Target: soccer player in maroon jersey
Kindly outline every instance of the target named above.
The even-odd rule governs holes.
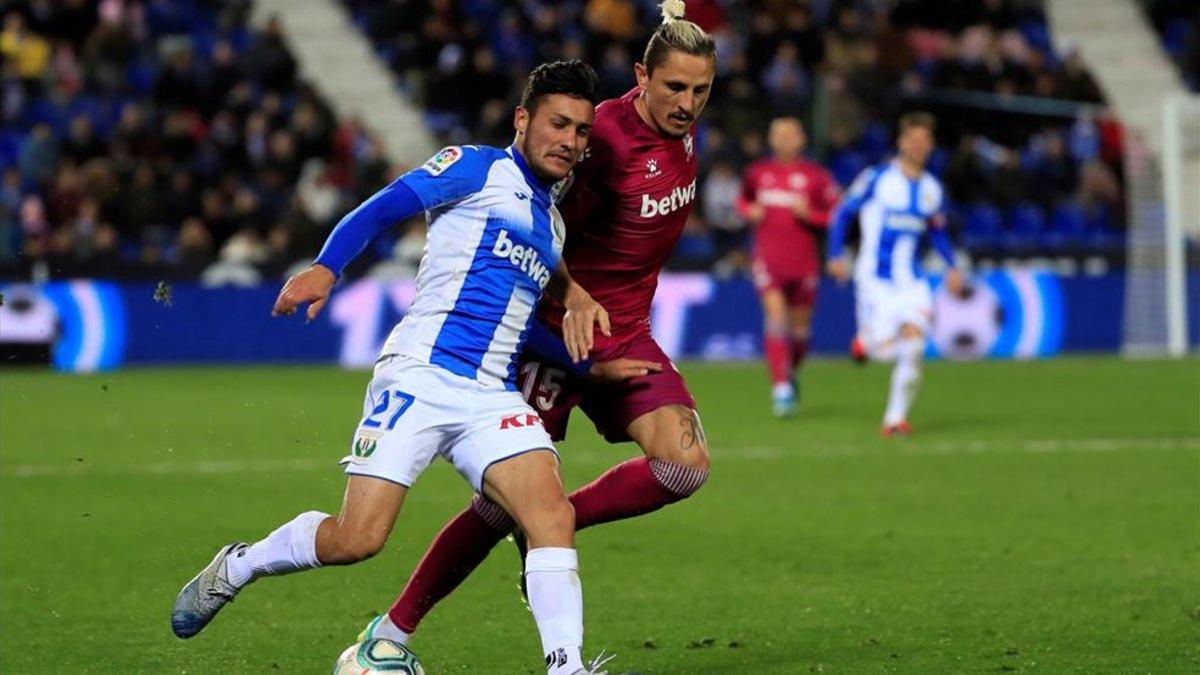
[[[794,415],[799,397],[796,374],[807,353],[812,314],[821,272],[818,233],[828,226],[831,214],[840,196],[838,185],[829,173],[819,165],[801,157],[807,140],[801,122],[792,116],[774,119],[769,129],[768,140],[773,156],[755,162],[745,170],[738,209],[756,228],[752,260],[753,276],[760,295],[764,317],[764,352],[772,383],[772,396],[775,415],[782,417]]]
[[[709,454],[695,403],[683,379],[651,335],[648,319],[659,273],[676,243],[695,200],[697,167],[692,127],[709,98],[715,73],[715,42],[704,30],[682,18],[682,1],[666,0],[663,23],[650,38],[641,63],[635,66],[638,87],[597,107],[587,157],[581,161],[559,207],[568,228],[563,258],[575,278],[609,314],[612,335],[596,334],[590,353],[593,374],[603,365],[618,364],[615,376],[604,382],[578,377],[554,359],[526,351],[520,370],[521,388],[554,439],[564,438],[570,410],[580,407],[609,442],[635,441],[645,454],[617,465],[569,496],[578,529],[648,513],[694,494],[708,479]],[[478,496],[441,530],[389,612],[371,622],[361,637],[406,642],[422,618],[460,583],[515,526],[502,507]],[[557,332],[565,314],[561,305],[544,304],[540,316],[549,332]]]

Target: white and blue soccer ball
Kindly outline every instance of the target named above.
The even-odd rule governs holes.
[[[341,654],[334,666],[332,675],[369,675],[375,673],[390,673],[400,675],[425,675],[425,671],[415,655],[406,647],[396,642],[382,639],[370,639],[350,646]]]

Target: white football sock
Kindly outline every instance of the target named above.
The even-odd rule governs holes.
[[[319,567],[320,563],[316,554],[316,535],[319,525],[330,516],[323,512],[310,511],[301,514],[273,531],[266,537],[227,559],[227,570],[230,583],[239,588],[260,577],[286,574],[297,571]]]
[[[898,337],[878,342],[873,342],[866,339],[862,339],[862,344],[866,351],[868,357],[871,361],[884,363],[891,362],[897,358],[898,344],[903,338]]]
[[[384,614],[381,620],[376,626],[373,632],[375,638],[389,640],[406,646],[411,636],[412,635],[395,625],[388,614]]]
[[[921,362],[925,346],[924,338],[901,338],[896,343],[896,362],[893,368],[888,401],[884,419],[884,426],[891,426],[906,420],[913,401],[916,395],[921,376]]]
[[[529,603],[539,630],[546,660],[548,675],[570,675],[584,667],[581,654],[583,639],[583,603],[581,583],[579,579],[577,553],[571,548],[542,547],[529,550],[526,559],[526,578]]]

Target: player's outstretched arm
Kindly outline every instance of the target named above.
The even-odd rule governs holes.
[[[946,286],[950,293],[956,296],[961,296],[965,289],[965,280],[957,266],[953,246],[946,229],[944,216],[939,214],[931,219],[929,233],[931,242],[934,248],[946,264],[948,269],[945,278]]]
[[[564,306],[565,312],[562,325],[563,339],[573,363],[587,359],[594,344],[594,327],[599,326],[601,333],[611,337],[611,328],[607,311],[592,298],[588,292],[571,278],[565,264],[560,262],[551,281],[545,291]]]
[[[359,254],[373,238],[389,227],[424,210],[421,199],[402,179],[398,179],[374,195],[344,217],[329,235],[315,263],[307,269],[291,277],[284,286],[273,307],[272,316],[289,316],[295,313],[297,307],[305,303],[310,304],[306,313],[308,321],[315,319],[327,301],[331,290],[345,266]]]
[[[539,360],[564,370],[579,378],[587,378],[597,382],[614,383],[661,372],[664,366],[658,362],[624,357],[608,361],[593,362],[588,360],[573,363],[565,344],[556,334],[539,321],[535,319],[530,328],[524,348],[526,352],[531,354]]]
[[[371,240],[386,229],[419,213],[462,198],[479,190],[486,180],[489,163],[485,154],[476,149],[452,146],[445,148],[423,165],[406,173],[365,201],[342,219],[328,237],[314,265],[288,281],[275,304],[273,315],[292,315],[299,304],[311,303],[307,314],[309,321],[315,318],[327,300],[330,289],[350,261],[357,257]],[[333,278],[329,280],[325,272],[331,273]]]
[[[858,176],[840,203],[834,208],[827,240],[827,272],[840,282],[844,283],[850,278],[850,266],[844,251],[845,241],[851,222],[857,215],[866,201],[870,198],[873,192],[878,174],[876,169],[867,169]]]

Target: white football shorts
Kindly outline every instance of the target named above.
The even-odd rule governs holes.
[[[903,283],[895,283],[870,277],[870,279],[856,279],[856,314],[859,333],[869,346],[879,346],[897,337],[903,325],[909,324],[927,334],[931,327],[933,303],[929,285],[924,279],[918,279]]]
[[[490,465],[529,451],[554,448],[539,416],[522,398],[519,392],[487,387],[438,367],[401,356],[387,356],[377,364],[364,400],[363,417],[356,430],[349,454],[341,460],[346,474],[371,476],[410,487],[438,454],[447,459],[475,490],[482,493],[484,476]]]

